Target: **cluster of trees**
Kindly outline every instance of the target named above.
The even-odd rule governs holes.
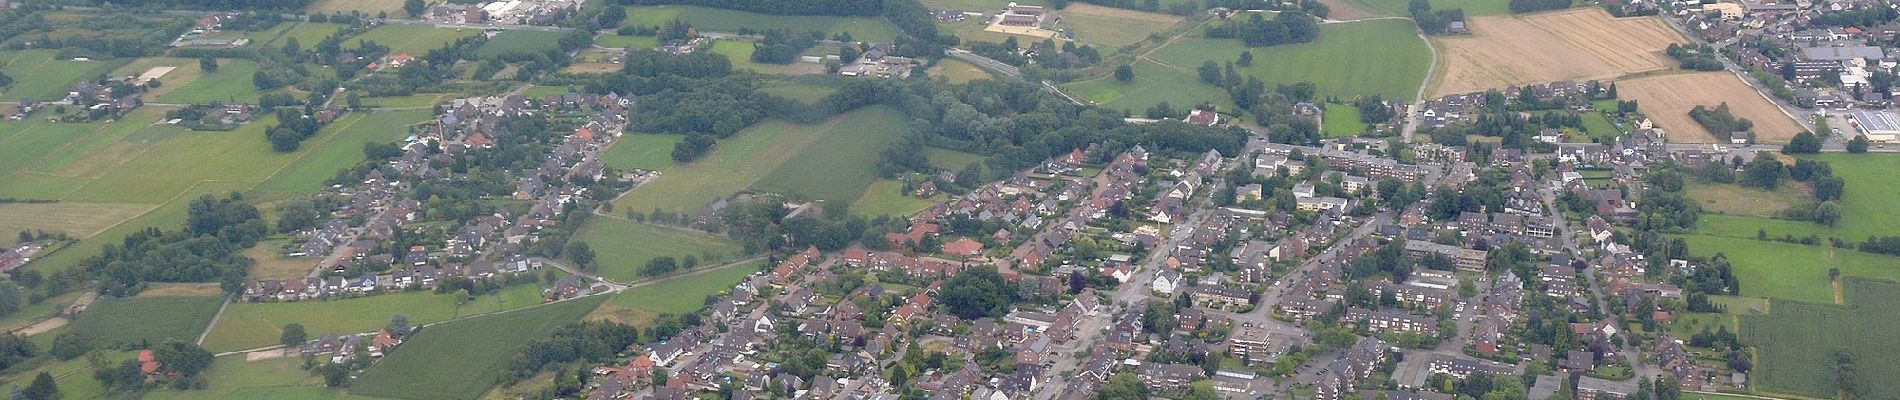
[[[161,365],[159,372],[167,382],[166,386],[175,390],[203,389],[207,384],[201,373],[208,368],[214,360],[213,354],[194,344],[174,341],[169,341],[152,348],[154,357]],[[109,392],[116,393],[134,392],[146,388],[147,376],[142,370],[139,360],[125,360],[116,366],[94,370],[94,376]]]
[[[1211,26],[1206,29],[1207,36],[1211,38],[1237,38],[1249,47],[1263,47],[1283,44],[1304,43],[1316,40],[1319,35],[1319,26],[1314,17],[1303,10],[1285,10],[1273,18],[1269,19],[1258,13],[1251,13],[1246,20]]]
[[[1786,154],[1811,154],[1820,152],[1823,142],[1820,137],[1809,131],[1804,130],[1793,137],[1789,143],[1782,148],[1782,152]]]
[[[1018,293],[992,268],[970,268],[958,273],[946,282],[942,287],[939,300],[950,313],[964,319],[974,319],[982,317],[1001,317],[1008,312]]]
[[[759,43],[755,44],[755,49],[750,61],[762,63],[781,64],[789,64],[797,61],[801,53],[816,44],[816,39],[823,39],[823,33],[815,31],[805,34],[794,33],[789,29],[769,29],[762,32],[763,38]]]
[[[1680,62],[1680,68],[1689,70],[1704,71],[1722,71],[1725,67],[1714,51],[1704,49],[1692,44],[1686,46],[1672,43],[1666,50],[1666,54]]]
[[[538,373],[548,365],[580,361],[592,364],[610,361],[630,345],[638,343],[640,336],[637,328],[616,322],[603,322],[583,321],[562,327],[549,337],[528,342],[518,352],[507,369],[514,379],[524,379]]]
[[[1511,11],[1517,13],[1522,13],[1569,8],[1573,5],[1573,0],[1512,0],[1507,4]]]
[[[1900,236],[1869,236],[1866,240],[1857,246],[1858,249],[1865,252],[1900,256]]]
[[[144,289],[148,282],[221,282],[228,292],[238,292],[253,261],[240,253],[270,232],[256,208],[244,202],[240,194],[232,193],[228,197],[220,198],[207,195],[192,201],[188,207],[188,219],[183,231],[165,232],[154,227],[127,235],[120,246],[107,244],[101,255],[90,258],[83,263],[87,272],[99,278],[99,293],[118,296],[133,295]]]
[[[1433,10],[1428,0],[1411,0],[1408,5],[1408,9],[1412,18],[1422,32],[1429,34],[1438,34],[1447,33],[1447,28],[1453,21],[1465,21],[1464,14],[1461,8],[1456,8],[1445,10]]]
[[[1839,27],[1866,27],[1883,25],[1900,18],[1900,11],[1896,11],[1891,5],[1883,3],[1875,3],[1867,7],[1855,9],[1822,13],[1812,23],[1818,26]]]
[[[1746,118],[1739,118],[1734,115],[1727,104],[1723,102],[1713,109],[1698,105],[1688,113],[1695,121],[1713,135],[1719,138],[1735,133],[1751,132],[1754,123]]]
[[[1396,108],[1389,104],[1379,95],[1355,98],[1352,105],[1360,111],[1360,122],[1368,124],[1377,124],[1389,121],[1398,115]],[[1546,116],[1553,115],[1547,112]],[[1580,124],[1580,118],[1576,124]]]
[[[265,135],[272,145],[273,150],[280,152],[289,152],[297,150],[300,146],[301,142],[316,134],[322,126],[317,119],[305,113],[301,110],[285,108],[277,110],[279,124],[266,128]]]

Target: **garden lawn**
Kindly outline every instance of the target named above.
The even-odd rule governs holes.
[[[203,73],[183,86],[155,97],[159,102],[176,103],[242,102],[255,104],[259,98],[260,94],[252,80],[259,67],[255,62],[247,59],[220,59],[217,72]],[[199,71],[196,61],[179,70]],[[166,78],[160,78],[161,82],[171,83]],[[173,70],[174,74],[181,72]]]
[[[500,294],[483,295],[468,304],[457,306],[457,294],[435,294],[427,291],[393,293],[339,300],[259,303],[240,302],[231,304],[203,343],[204,348],[214,352],[234,351],[278,345],[282,327],[290,323],[302,324],[311,337],[332,333],[356,333],[371,332],[385,327],[395,314],[405,315],[412,324],[425,324],[538,304],[539,288],[534,285],[517,285],[504,288]]]
[[[1587,112],[1582,115],[1582,120],[1584,129],[1592,138],[1611,139],[1622,135],[1622,132],[1604,115],[1600,112]]]
[[[1326,137],[1352,137],[1364,132],[1367,126],[1361,120],[1361,113],[1355,106],[1331,103],[1325,103],[1322,131]]]
[[[589,220],[571,240],[587,242],[596,254],[595,266],[603,277],[618,282],[631,282],[646,276],[642,273],[647,262],[655,258],[669,256],[680,260],[689,255],[699,259],[702,266],[713,262],[706,257],[709,253],[719,260],[730,260],[743,250],[737,243],[727,239],[686,230],[670,228],[635,222],[620,218],[598,217]]]
[[[832,135],[858,136],[861,132],[846,132],[851,129],[881,129],[887,132],[902,131],[901,120],[893,110],[882,107],[871,107],[836,116],[820,124],[800,125],[778,120],[769,120],[753,125],[718,143],[712,152],[693,162],[674,166],[659,178],[635,188],[614,202],[615,210],[634,210],[645,212],[657,209],[669,212],[696,214],[706,205],[752,186],[768,175],[798,173],[798,171],[774,172],[786,165],[795,165],[835,167],[826,160],[793,161],[798,158],[816,156],[838,156],[827,150],[806,151],[808,147]],[[860,158],[875,160],[876,154],[883,147],[877,147],[868,154],[852,155],[853,160]],[[852,199],[864,190],[862,186],[857,186],[857,191],[848,195],[832,194],[828,197]],[[866,121],[897,122],[896,126],[875,124]],[[860,167],[869,173],[873,164],[867,163]],[[826,173],[857,173],[852,171],[841,172],[822,170]],[[869,185],[868,180],[853,185]],[[802,182],[816,177],[798,178]],[[775,183],[762,186],[777,187]]]
[[[693,274],[650,283],[625,290],[613,298],[612,305],[677,315],[695,312],[705,307],[705,297],[730,289],[748,276],[759,272],[763,261],[753,261],[720,266],[713,270],[697,271]]]
[[[102,298],[90,304],[74,323],[73,331],[90,338],[101,344],[124,343],[128,344],[149,343],[160,343],[167,340],[194,341],[205,329],[217,312],[223,300],[222,296],[183,297],[178,295],[128,298]]]
[[[1756,347],[1756,364],[1749,377],[1756,392],[1783,393],[1818,398],[1834,398],[1839,395],[1833,361],[1835,352],[1848,352],[1856,367],[1858,394],[1900,394],[1900,363],[1891,362],[1900,358],[1900,346],[1893,346],[1894,333],[1900,330],[1900,321],[1892,317],[1900,314],[1900,282],[1869,279],[1846,279],[1844,289],[1847,305],[1774,299],[1767,315],[1741,315],[1740,341]]]
[[[875,166],[882,152],[904,132],[906,119],[897,109],[884,106],[870,106],[844,115],[826,134],[801,150],[789,160],[752,185],[753,190],[793,195],[797,197],[836,202],[850,202],[860,197],[871,183],[879,178]]]
[[[759,30],[786,28],[801,34],[812,31],[824,32],[828,38],[839,33],[849,33],[854,41],[877,42],[891,42],[899,33],[895,27],[876,16],[855,16],[771,15],[724,9],[694,6],[665,5],[628,7],[629,18],[622,25],[659,26],[676,17],[701,31],[726,32],[737,32],[742,29]]]
[[[928,198],[920,198],[911,196],[903,192],[903,182],[895,180],[883,179],[875,182],[849,207],[850,211],[858,215],[873,217],[881,215],[887,215],[899,217],[906,217],[924,209],[943,199],[941,195]]]
[[[358,35],[346,43],[344,47],[357,47],[361,42],[370,41],[390,47],[390,54],[409,54],[420,58],[430,50],[441,48],[462,37],[479,34],[480,30],[459,28],[437,28],[429,26],[394,24],[385,24]]]
[[[560,39],[566,32],[552,31],[507,30],[490,38],[474,51],[476,56],[486,58],[499,56],[511,53],[537,53],[558,47]]]
[[[1223,65],[1237,58],[1242,51],[1251,51],[1255,57],[1251,66],[1241,68],[1243,74],[1261,79],[1269,86],[1307,82],[1315,83],[1319,97],[1338,97],[1343,100],[1363,95],[1379,95],[1389,100],[1409,101],[1416,96],[1429,71],[1431,54],[1423,39],[1418,37],[1413,22],[1406,20],[1374,20],[1322,25],[1319,40],[1310,43],[1254,48],[1248,48],[1235,39],[1184,38],[1157,50],[1151,57],[1178,69],[1178,73],[1199,84],[1195,68],[1210,60]],[[1180,109],[1197,103],[1175,104]]]
[[[0,52],[0,71],[13,78],[14,82],[0,91],[0,101],[13,102],[28,98],[41,101],[54,101],[63,99],[74,84],[104,74],[132,61],[128,59],[77,61],[69,59],[55,59],[57,50],[20,50],[22,51]]]
[[[452,321],[430,326],[415,334],[404,344],[363,372],[350,389],[351,394],[422,400],[476,398],[487,392],[497,381],[517,350],[531,341],[548,337],[558,328],[578,321],[606,300],[606,296],[590,296],[502,314]]]
[[[663,171],[673,166],[672,152],[675,144],[683,140],[684,135],[646,134],[633,133],[624,135],[602,154],[601,161],[609,167],[621,170],[641,169]]]
[[[1834,299],[1829,274],[1829,268],[1839,268],[1843,276],[1852,276],[1900,280],[1900,257],[1886,256],[1824,246],[1813,246],[1747,239],[1717,237],[1704,235],[1681,235],[1687,242],[1692,256],[1709,257],[1718,252],[1725,254],[1734,269],[1734,274],[1740,282],[1741,296],[1778,298],[1813,302],[1832,303]]]

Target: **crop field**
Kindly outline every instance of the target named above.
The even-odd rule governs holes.
[[[929,75],[936,77],[942,77],[954,84],[958,84],[976,80],[993,78],[988,72],[971,63],[952,59],[944,59],[928,71]]]
[[[934,196],[930,198],[918,198],[903,192],[903,182],[889,179],[881,179],[869,186],[863,195],[852,203],[849,209],[855,214],[872,217],[882,215],[905,217],[922,210],[943,199],[942,195]]]
[[[504,288],[499,294],[480,296],[468,304],[455,305],[457,295],[426,292],[402,292],[340,300],[263,303],[240,302],[231,304],[203,343],[205,348],[214,352],[234,351],[269,346],[278,343],[282,326],[291,323],[301,323],[312,337],[330,333],[355,333],[375,331],[387,325],[390,318],[397,314],[405,315],[413,324],[423,324],[523,307],[541,303],[541,291],[536,285],[517,285]]]
[[[102,298],[92,303],[73,324],[73,331],[103,344],[118,343],[162,342],[168,340],[193,341],[203,331],[217,312],[224,297],[216,296],[185,297],[181,296],[158,296],[153,297],[119,298]]]
[[[1737,334],[1743,342],[1756,347],[1756,366],[1750,377],[1756,392],[1785,393],[1818,398],[1835,398],[1838,394],[1833,358],[1836,351],[1848,352],[1856,367],[1856,381],[1861,393],[1900,393],[1900,365],[1890,361],[1900,359],[1900,347],[1891,344],[1895,330],[1900,330],[1892,316],[1900,313],[1900,282],[1867,279],[1846,279],[1844,289],[1847,305],[1774,299],[1768,315],[1741,315],[1741,331]]]
[[[814,31],[824,32],[827,37],[841,33],[849,33],[854,40],[872,42],[890,42],[899,34],[898,30],[880,18],[872,16],[863,17],[785,15],[771,15],[724,9],[695,6],[664,5],[628,7],[629,18],[621,25],[626,26],[659,26],[676,18],[688,23],[701,31],[736,32],[741,29],[760,30],[786,28],[799,33]]]
[[[877,107],[863,109],[836,116],[820,124],[800,125],[778,120],[769,120],[752,126],[719,143],[711,153],[692,163],[674,166],[654,181],[641,185],[614,201],[615,209],[646,211],[658,209],[674,212],[696,213],[705,205],[748,188],[787,165],[800,165],[835,168],[840,170],[782,172],[779,176],[802,172],[817,176],[833,177],[839,174],[858,174],[857,167],[870,173],[871,163],[855,166],[833,164],[823,160],[793,161],[798,158],[815,156],[830,157],[839,156],[823,149],[806,150],[828,136],[841,135],[856,138],[859,133],[850,130],[873,129],[888,131],[902,128],[902,118],[888,108]],[[849,193],[823,193],[821,197],[855,198],[870,181],[850,184],[856,191]],[[874,157],[880,147],[862,157]],[[816,177],[798,178],[801,182]]]
[[[612,305],[675,315],[694,312],[705,307],[704,297],[729,289],[749,276],[760,271],[763,261],[754,261],[721,266],[716,269],[700,271],[696,274],[678,277],[628,289],[613,297]]]
[[[621,170],[642,169],[663,171],[673,166],[672,152],[675,144],[683,140],[684,135],[643,134],[632,133],[623,136],[601,155],[601,161],[609,167]]]
[[[1233,109],[1232,102],[1224,90],[1201,82],[1193,72],[1162,64],[1152,60],[1142,60],[1133,64],[1134,78],[1129,82],[1122,82],[1109,77],[1069,83],[1061,86],[1064,90],[1081,99],[1113,109],[1139,114],[1160,103],[1168,103],[1174,110],[1184,110],[1205,102],[1211,102],[1222,109]],[[1237,41],[1233,46],[1240,47]],[[1184,42],[1194,39],[1183,39]]]
[[[370,41],[390,47],[391,54],[409,54],[419,57],[431,50],[443,47],[462,37],[480,34],[480,30],[457,28],[438,28],[426,26],[388,24],[374,28],[359,35],[346,42],[345,47],[355,47],[363,41]],[[400,2],[391,2],[399,6]]]
[[[1673,69],[1678,64],[1662,52],[1670,43],[1680,43],[1685,40],[1658,19],[1652,17],[1614,18],[1600,9],[1588,8],[1522,16],[1473,17],[1468,20],[1472,36],[1434,38],[1441,53],[1441,69],[1431,90],[1432,96],[1480,91],[1514,85],[1541,83],[1560,80],[1609,79],[1640,72]]]
[[[639,49],[649,49],[659,47],[658,38],[655,36],[629,36],[608,34],[597,37],[595,44],[604,47]]]
[[[1698,105],[1712,108],[1726,102],[1736,116],[1753,120],[1757,143],[1786,143],[1795,135],[1803,130],[1799,124],[1739,78],[1727,72],[1702,72],[1662,75],[1617,82],[1620,97],[1638,101],[1642,113],[1650,118],[1665,131],[1671,143],[1716,143],[1717,139],[1689,117],[1688,112]]]
[[[1099,49],[1105,53],[1117,48],[1146,40],[1151,35],[1183,21],[1182,17],[1172,15],[1113,8],[1077,2],[1057,12],[1061,19],[1056,28],[1073,31],[1078,41],[1085,43],[1094,43],[1107,46]]]
[[[54,59],[57,50],[20,50],[22,51],[0,52],[0,71],[14,78],[14,82],[0,93],[0,101],[18,101],[29,98],[42,101],[58,100],[64,97],[72,86],[81,81],[94,78],[128,63],[130,59],[81,61],[66,59]]]
[[[1339,97],[1343,99],[1366,95],[1379,95],[1389,99],[1413,99],[1429,72],[1431,55],[1423,39],[1418,38],[1414,24],[1404,20],[1376,20],[1348,23],[1323,24],[1318,42],[1248,49],[1236,39],[1184,38],[1157,50],[1151,57],[1169,66],[1187,80],[1199,83],[1194,69],[1208,61],[1224,64],[1237,58],[1242,51],[1251,51],[1256,58],[1250,67],[1241,68],[1243,74],[1261,79],[1269,86],[1310,81],[1316,85],[1319,97]],[[1225,93],[1202,83],[1224,101]],[[1186,104],[1174,103],[1178,110],[1196,103]]]
[[[803,148],[789,160],[752,185],[752,190],[788,194],[799,197],[836,202],[849,202],[858,198],[878,176],[874,166],[879,159],[879,154],[899,137],[905,129],[906,118],[896,109],[882,106],[872,106],[846,114],[830,131],[811,144]]]
[[[1853,250],[1756,240],[1751,238],[1732,238],[1703,235],[1681,235],[1687,240],[1691,255],[1708,257],[1720,252],[1726,255],[1740,284],[1741,294],[1745,296],[1832,303],[1834,298],[1829,273],[1830,268],[1838,268],[1843,276],[1852,276],[1894,280],[1900,280],[1900,257],[1871,254]]]
[[[1355,107],[1350,105],[1331,103],[1325,103],[1322,131],[1325,137],[1353,137],[1366,131],[1366,125],[1361,120],[1361,112]]]
[[[502,314],[452,321],[427,327],[368,369],[352,385],[351,394],[422,400],[478,398],[493,386],[516,351],[530,341],[547,337],[560,327],[578,321],[606,300],[604,296],[592,296]]]
[[[169,103],[207,103],[215,101],[224,103],[241,102],[256,103],[260,94],[251,80],[260,67],[253,61],[244,59],[220,59],[218,72],[205,73],[200,70],[195,59],[171,73],[176,74],[183,72],[187,75],[197,72],[197,77],[187,82],[179,82],[182,86],[174,90],[157,95],[156,100]],[[167,84],[174,84],[170,79],[160,79]]]
[[[565,33],[556,31],[541,31],[509,30],[501,33],[489,39],[476,49],[477,57],[497,57],[505,54],[517,52],[539,52],[558,47],[558,42]]]
[[[743,250],[738,243],[723,238],[685,230],[656,226],[618,218],[598,217],[589,220],[585,225],[571,240],[587,242],[597,254],[595,262],[600,273],[604,278],[619,282],[631,282],[643,277],[641,272],[649,260],[667,255],[680,260],[689,255],[700,259],[702,265],[710,263],[706,258],[710,254],[721,260],[730,260]]]

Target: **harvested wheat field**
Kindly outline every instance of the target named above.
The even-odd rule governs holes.
[[[1474,33],[1470,36],[1437,38],[1435,43],[1441,51],[1441,72],[1434,81],[1433,97],[1507,87],[1511,85],[1540,83],[1561,80],[1610,79],[1634,73],[1675,68],[1676,62],[1663,53],[1669,44],[1683,42],[1683,38],[1655,17],[1614,18],[1602,10],[1590,8],[1522,16],[1496,16],[1472,17],[1468,23]]]
[[[1688,116],[1688,112],[1697,105],[1713,107],[1726,102],[1736,116],[1753,120],[1757,143],[1785,143],[1802,130],[1801,126],[1752,87],[1748,86],[1733,74],[1726,72],[1698,72],[1663,75],[1616,82],[1620,98],[1638,101],[1640,111],[1665,131],[1668,141],[1678,143],[1713,143],[1718,140]]]

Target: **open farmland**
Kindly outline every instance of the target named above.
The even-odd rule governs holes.
[[[1261,79],[1269,86],[1305,82],[1315,83],[1319,97],[1337,96],[1344,99],[1365,95],[1379,95],[1389,99],[1412,99],[1425,79],[1430,65],[1431,53],[1411,22],[1404,20],[1376,20],[1348,23],[1323,24],[1318,42],[1248,49],[1236,39],[1182,38],[1155,51],[1150,58],[1161,64],[1172,77],[1164,78],[1205,94],[1191,102],[1169,101],[1178,109],[1184,109],[1202,101],[1229,102],[1223,90],[1199,82],[1195,69],[1207,61],[1224,64],[1237,58],[1242,51],[1251,51],[1256,58],[1251,66],[1239,69],[1242,74]],[[1132,109],[1138,112],[1147,107],[1116,103],[1109,106],[1118,109]],[[1144,79],[1143,68],[1138,64],[1136,70],[1137,80]],[[1156,91],[1133,91],[1149,98]]]
[[[750,187],[754,190],[792,195],[796,197],[837,202],[849,202],[858,198],[872,182],[880,178],[874,166],[880,158],[880,154],[904,132],[906,119],[898,110],[884,106],[871,106],[850,113],[824,136],[802,149],[789,160]]]
[[[160,79],[168,85],[181,84],[179,88],[157,95],[156,99],[163,102],[174,103],[244,102],[256,103],[260,94],[253,83],[253,77],[260,67],[253,61],[246,59],[220,59],[218,71],[204,74],[200,69],[196,60],[191,60],[171,73],[183,75],[199,74],[192,80],[181,82],[173,82],[168,79]]]
[[[28,230],[50,232],[63,232],[75,237],[90,237],[111,226],[150,210],[154,206],[138,204],[108,203],[10,203],[0,205],[0,232],[19,232]]]
[[[1200,82],[1195,73],[1149,60],[1142,60],[1133,64],[1134,78],[1128,82],[1122,82],[1111,77],[1062,84],[1063,89],[1081,99],[1113,109],[1138,114],[1164,101],[1176,110],[1184,110],[1204,102],[1211,102],[1218,107],[1232,109],[1232,103],[1229,97],[1222,89]]]
[[[123,343],[134,344],[143,342],[158,343],[168,340],[194,341],[211,321],[223,300],[223,295],[193,297],[177,296],[164,296],[125,298],[102,298],[92,303],[74,324],[72,331],[92,339],[101,344]]]
[[[959,60],[949,59],[939,60],[935,66],[928,70],[929,75],[935,77],[942,77],[954,84],[958,84],[981,79],[987,79],[992,77],[989,73],[973,64]]]
[[[394,293],[340,300],[261,303],[237,302],[229,306],[202,345],[213,352],[234,351],[269,346],[278,343],[283,325],[300,322],[313,337],[329,333],[352,333],[371,332],[386,326],[392,315],[403,314],[414,324],[423,324],[541,304],[541,289],[534,285],[517,285],[503,288],[499,293],[479,296],[467,304],[456,305],[458,294],[436,294],[424,291]]]
[[[19,101],[27,98],[44,101],[63,99],[70,88],[78,82],[94,78],[128,63],[130,59],[79,61],[68,59],[55,59],[56,50],[23,50],[10,52],[0,52],[0,71],[14,78],[14,82],[0,93],[0,101]]]
[[[903,191],[904,183],[898,180],[882,179],[869,186],[863,195],[850,204],[849,210],[854,214],[873,217],[883,215],[898,217],[906,217],[924,209],[937,202],[943,200],[944,196],[940,195],[929,198],[921,198],[915,197]]]
[[[1815,302],[1833,302],[1834,296],[1829,274],[1829,268],[1838,268],[1842,275],[1893,280],[1900,280],[1900,257],[1871,254],[1853,250],[1756,240],[1752,238],[1733,238],[1702,235],[1682,235],[1694,256],[1709,257],[1719,252],[1727,256],[1740,283],[1741,295]]]
[[[718,54],[725,55],[731,62],[733,69],[744,69],[767,74],[824,74],[823,64],[802,62],[795,62],[788,64],[759,63],[750,60],[756,48],[753,42],[734,40],[716,40],[711,51]]]
[[[494,385],[517,350],[531,341],[548,337],[558,328],[578,321],[606,300],[606,296],[591,296],[489,316],[458,320],[430,326],[417,333],[395,351],[367,369],[352,385],[351,393],[372,396],[423,400],[478,398]]]
[[[709,255],[721,260],[730,260],[743,250],[737,243],[727,239],[687,230],[657,226],[611,217],[597,217],[589,220],[585,225],[571,240],[587,242],[597,254],[595,262],[600,273],[604,278],[619,282],[631,282],[644,276],[641,272],[649,260],[660,257],[672,257],[678,260],[691,256],[699,259],[702,265],[710,263]]]
[[[834,164],[826,160],[793,161],[809,157],[842,157],[831,149],[807,149],[829,136],[859,137],[855,130],[874,130],[889,132],[902,129],[902,119],[891,108],[871,107],[836,116],[819,124],[801,125],[775,120],[761,122],[719,142],[712,152],[692,163],[674,166],[654,181],[638,186],[614,202],[615,209],[645,212],[656,209],[678,213],[696,213],[705,205],[753,186],[768,175],[785,176],[796,173],[808,174],[801,181],[837,174],[858,174],[857,169],[862,169],[875,179],[871,164],[855,165]],[[849,193],[829,193],[810,191],[815,197],[854,199],[870,181],[854,182],[833,187],[857,191]],[[828,168],[823,170],[775,172],[788,165],[796,165]],[[782,182],[768,182],[764,187],[781,189]],[[873,160],[880,147],[865,156]]]
[[[500,33],[489,39],[476,49],[477,57],[496,57],[511,53],[537,53],[558,47],[558,40],[567,33],[555,31],[508,30]]]
[[[1639,101],[1641,112],[1665,131],[1669,141],[1675,143],[1714,143],[1718,140],[1687,115],[1697,105],[1713,107],[1726,102],[1735,116],[1753,120],[1757,143],[1785,143],[1804,129],[1799,124],[1755,90],[1729,72],[1702,72],[1663,75],[1616,82],[1621,98]]]
[[[430,50],[443,47],[462,37],[480,34],[480,30],[457,28],[437,28],[429,26],[390,24],[385,24],[363,33],[346,42],[345,47],[355,47],[362,42],[369,41],[390,47],[390,54],[410,54],[419,58]]]
[[[402,7],[403,1],[391,0],[316,0],[304,11],[308,13],[339,14],[349,14],[353,11],[359,11],[366,15],[373,16],[380,12],[385,13],[392,17],[405,17]],[[431,5],[441,3],[439,0],[424,0]]]
[[[691,271],[686,275],[650,283],[628,289],[613,297],[612,305],[675,315],[694,312],[705,307],[705,297],[727,290],[754,273],[759,272],[763,261],[749,261],[720,266],[713,269]]]
[[[1614,18],[1602,10],[1588,8],[1522,16],[1473,17],[1467,22],[1474,35],[1434,38],[1441,53],[1441,69],[1430,92],[1435,96],[1478,91],[1515,85],[1541,83],[1560,80],[1609,79],[1640,72],[1672,69],[1678,64],[1662,52],[1670,43],[1682,43],[1684,39],[1655,17]]]
[[[812,31],[824,32],[828,37],[840,33],[849,33],[854,40],[870,42],[891,42],[900,32],[881,18],[874,16],[845,17],[841,16],[794,15],[772,15],[725,9],[695,6],[664,5],[628,7],[629,18],[621,25],[626,26],[659,26],[676,17],[702,31],[736,32],[742,29],[760,30],[784,28],[800,33]]]
[[[1434,0],[1429,3],[1434,10],[1462,9],[1467,17],[1501,15],[1511,15],[1507,0]],[[1327,0],[1322,2],[1328,5],[1343,4],[1357,11],[1374,16],[1407,16],[1409,0]],[[1343,20],[1356,19],[1350,15],[1339,15],[1340,8],[1334,6],[1333,13],[1328,19]]]
[[[1868,279],[1846,279],[1843,286],[1847,305],[1774,299],[1767,315],[1741,315],[1741,329],[1738,335],[1743,342],[1756,347],[1756,368],[1750,375],[1755,391],[1771,393],[1782,393],[1819,398],[1835,398],[1839,393],[1833,366],[1834,352],[1841,351],[1849,353],[1856,367],[1858,394],[1900,393],[1900,365],[1891,361],[1900,358],[1900,346],[1892,346],[1893,333],[1900,330],[1892,316],[1900,313],[1900,282]]]
[[[644,169],[651,170],[665,170],[673,166],[672,151],[675,144],[683,141],[684,135],[641,134],[636,133],[624,135],[602,154],[601,159],[606,166],[621,170]]]
[[[162,83],[160,88],[148,88],[144,93],[145,97],[154,99],[162,97],[168,93],[181,87],[188,86],[202,75],[202,71],[198,67],[199,60],[192,58],[164,57],[147,57],[138,59],[111,72],[114,76],[135,76],[143,78],[155,71],[164,71],[161,76],[151,76]]]
[[[1107,46],[1101,49],[1105,54],[1113,49],[1132,44],[1145,40],[1152,34],[1185,20],[1178,16],[1107,7],[1077,2],[1057,12],[1061,19],[1056,28],[1071,30],[1078,41],[1085,43],[1095,43]]]

